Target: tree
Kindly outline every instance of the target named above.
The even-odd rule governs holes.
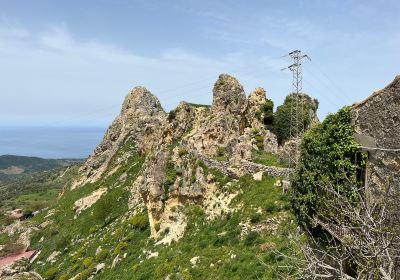
[[[277,110],[274,116],[274,122],[275,134],[277,135],[278,143],[280,144],[291,137],[297,136],[299,132],[303,127],[306,129],[308,128],[311,122],[311,113],[314,112],[315,113],[318,108],[318,103],[316,99],[313,100],[311,97],[305,94],[300,94],[292,93],[286,97],[284,103],[276,108]],[[296,106],[296,100],[303,104],[303,106]],[[296,115],[300,121],[297,124],[296,119]]]

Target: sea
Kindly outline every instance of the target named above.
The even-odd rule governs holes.
[[[32,156],[44,158],[61,159],[82,159],[88,157],[95,148],[101,141],[107,127],[22,127],[0,126],[0,155],[6,154],[11,155]]]

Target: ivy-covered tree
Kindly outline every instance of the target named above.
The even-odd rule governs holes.
[[[320,216],[329,213],[334,213],[334,209],[323,209],[324,201],[331,198],[324,188],[329,187],[335,188],[335,190],[350,199],[356,200],[358,196],[354,191],[358,189],[353,186],[361,184],[357,181],[357,173],[360,168],[365,166],[366,155],[360,153],[360,146],[355,140],[353,136],[353,129],[349,107],[345,107],[335,114],[328,115],[323,123],[306,132],[301,145],[301,153],[298,165],[292,179],[292,186],[290,192],[290,200],[295,214],[300,225],[304,227],[309,228],[312,222],[312,218],[317,212]]]
[[[276,108],[277,110],[274,116],[274,126],[278,141],[279,144],[283,143],[285,140],[289,139],[291,135],[296,136],[303,127],[307,129],[310,124],[312,116],[317,111],[318,107],[318,101],[305,94],[300,94],[292,93],[286,97],[284,103]],[[303,106],[297,106],[297,100],[300,105],[302,101]],[[299,121],[296,123],[296,115]]]

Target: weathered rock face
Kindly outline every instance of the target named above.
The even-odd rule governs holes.
[[[212,109],[214,113],[218,114],[222,113],[233,114],[242,114],[246,107],[246,96],[242,85],[238,81],[237,79],[227,74],[221,74],[218,79],[214,85],[213,94],[213,102]]]
[[[148,213],[152,238],[163,238],[157,242],[166,243],[179,239],[183,235],[186,225],[186,216],[182,210],[186,204],[200,204],[211,218],[229,212],[229,203],[238,193],[220,193],[217,199],[215,195],[219,187],[208,172],[199,164],[200,160],[209,168],[217,169],[230,177],[237,178],[245,174],[261,173],[257,175],[262,178],[262,173],[278,176],[287,176],[290,170],[275,167],[267,168],[251,163],[253,149],[263,149],[274,154],[277,150],[276,136],[264,128],[263,119],[260,114],[262,107],[266,101],[265,91],[261,88],[256,89],[247,100],[242,86],[235,78],[223,73],[214,85],[212,107],[181,102],[176,109],[167,114],[163,110],[158,99],[143,87],[136,87],[126,97],[120,114],[107,131],[103,140],[81,169],[82,178],[77,184],[97,181],[103,174],[110,175],[117,170],[121,162],[135,152],[147,155],[140,174],[132,185],[128,208],[134,213],[141,212],[146,208]],[[94,203],[103,193],[101,187],[98,192],[76,202],[77,207],[88,204],[86,200]],[[128,142],[133,142],[135,151],[124,151],[123,155],[116,153]],[[214,158],[223,149],[225,160],[220,162]]]
[[[266,102],[266,93],[264,89],[262,88],[257,88],[249,95],[248,102],[246,111],[246,115],[247,123],[248,123],[250,127],[261,130],[262,129],[264,129],[263,116],[261,111],[262,107]]]
[[[152,149],[162,141],[163,130],[166,123],[166,114],[162,108],[158,99],[143,87],[135,87],[127,96],[124,101],[120,115],[114,121],[107,131],[102,141],[85,163],[80,170],[82,176],[80,180],[73,185],[76,186],[88,181],[95,181],[102,175],[107,168],[113,156],[124,143],[129,138],[133,139],[139,152],[143,153]]]
[[[264,132],[264,151],[269,152],[275,154],[278,152],[278,143],[276,135],[269,131],[269,130],[266,130],[265,134]]]
[[[230,141],[236,141],[239,136],[244,133],[245,121],[244,112],[246,108],[246,97],[242,85],[233,77],[226,74],[222,74],[214,85],[213,94],[213,103],[210,114],[202,120],[199,126],[194,127],[194,131],[186,140],[190,149],[194,149],[200,153],[210,155],[216,155],[219,149],[222,149],[229,145]]]
[[[389,183],[396,186],[400,185],[400,122],[400,76],[397,76],[392,83],[383,89],[374,93],[368,98],[362,102],[352,106],[351,111],[353,120],[355,127],[355,138],[365,149],[369,154],[367,169],[366,185],[372,190],[381,190],[387,187]]]

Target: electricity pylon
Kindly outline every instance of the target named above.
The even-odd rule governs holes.
[[[302,95],[302,60],[305,58],[311,61],[310,57],[307,55],[302,55],[301,50],[295,50],[284,56],[289,56],[293,59],[293,63],[289,66],[282,69],[281,70],[289,69],[292,73],[292,99],[290,113],[290,129],[289,127],[290,140],[297,136],[301,136],[305,132],[304,113],[304,99]],[[299,150],[299,141],[296,141],[294,151],[289,154],[289,167],[292,167],[292,165],[296,165],[297,162],[296,158]]]

